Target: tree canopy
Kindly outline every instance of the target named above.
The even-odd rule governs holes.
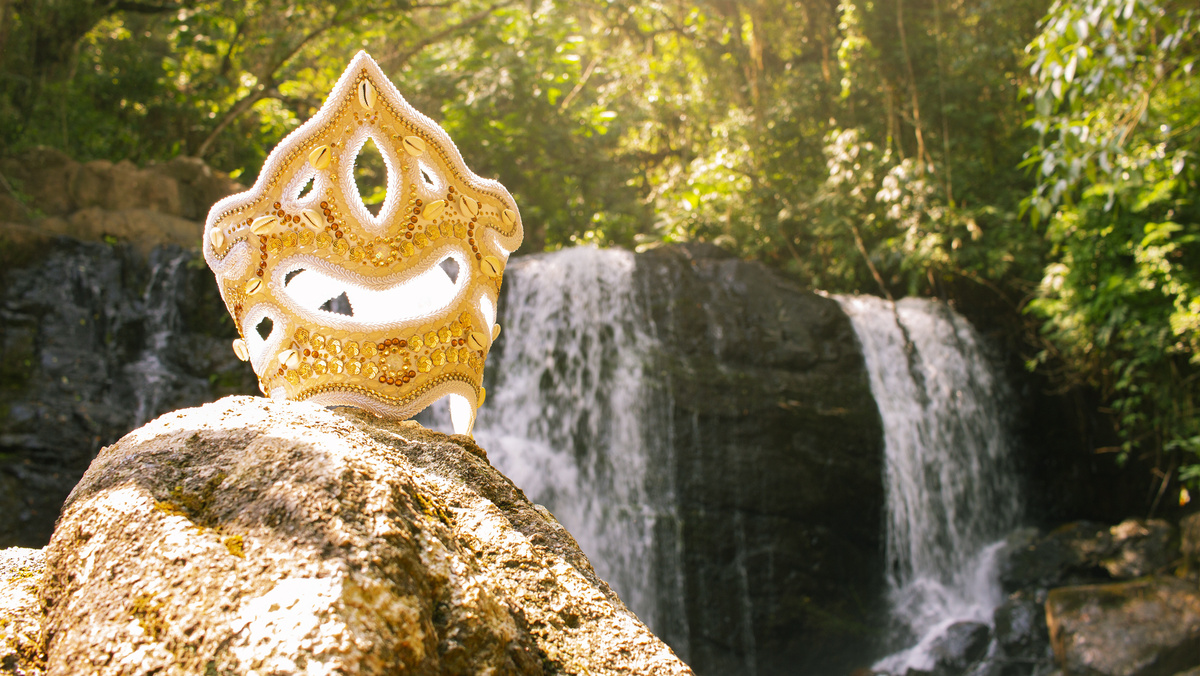
[[[708,241],[765,263],[811,287],[891,296],[985,294],[1023,320],[1029,331],[1029,364],[1064,386],[1082,384],[1099,390],[1121,433],[1120,455],[1148,455],[1158,463],[1162,490],[1181,480],[1200,485],[1200,427],[1195,414],[1200,347],[1197,173],[1200,132],[1200,92],[1194,70],[1200,13],[1189,0],[764,0],[663,1],[361,0],[311,4],[292,0],[0,0],[0,153],[45,143],[79,157],[151,161],[192,154],[249,181],[275,143],[313,113],[355,50],[368,49],[412,104],[444,125],[476,172],[501,179],[522,206],[528,252],[587,242],[637,248],[677,241]]]

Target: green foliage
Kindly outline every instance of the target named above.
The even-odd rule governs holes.
[[[1200,28],[1196,9],[1154,0],[1091,0],[1081,3],[1056,3],[1042,25],[1042,33],[1031,44],[1034,113],[1029,124],[1041,136],[1025,163],[1037,176],[1038,184],[1024,203],[1035,224],[1042,224],[1052,246],[1038,296],[1028,308],[1041,319],[1048,344],[1038,359],[1063,363],[1071,376],[1099,387],[1111,403],[1123,440],[1123,455],[1139,449],[1157,453],[1168,471],[1182,463],[1182,476],[1196,485],[1200,475],[1200,420],[1196,415],[1200,358],[1200,206],[1196,204],[1200,140],[1200,89],[1194,69]]]

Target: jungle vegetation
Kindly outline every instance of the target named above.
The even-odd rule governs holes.
[[[0,154],[41,143],[82,159],[161,161],[182,154],[198,156],[249,184],[272,146],[314,112],[352,54],[367,49],[415,106],[443,124],[476,172],[501,179],[523,208],[527,252],[588,243],[644,249],[662,242],[708,241],[771,266],[808,287],[888,296],[922,295],[999,307],[1021,321],[1028,365],[1058,387],[1091,387],[1117,432],[1116,456],[1148,458],[1157,469],[1156,499],[1188,499],[1184,487],[1200,488],[1200,240],[1200,85],[1196,71],[1200,14],[1193,0],[664,0],[646,3],[624,0],[353,0],[320,3],[295,0],[0,0]]]

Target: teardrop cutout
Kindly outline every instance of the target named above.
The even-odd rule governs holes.
[[[355,158],[354,169],[354,178],[359,195],[364,205],[373,216],[378,216],[387,196],[387,187],[388,171],[383,157],[372,138],[368,138]]]

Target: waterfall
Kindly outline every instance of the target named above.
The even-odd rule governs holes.
[[[543,505],[571,532],[601,578],[608,582],[632,611],[652,629],[659,623],[652,580],[654,522],[671,507],[671,495],[650,494],[648,471],[660,433],[644,423],[656,408],[642,379],[648,347],[647,321],[640,313],[633,285],[634,255],[628,251],[581,247],[512,259],[505,272],[505,294],[499,320],[504,330],[488,361],[488,397],[473,432],[494,465],[523,489],[532,501]],[[428,426],[448,430],[448,414],[438,406],[417,418]]]
[[[967,620],[991,624],[992,611],[1003,599],[995,570],[1002,539],[1016,525],[1020,510],[1016,477],[1010,463],[1010,445],[1002,411],[1005,389],[993,374],[976,333],[967,321],[942,304],[922,299],[906,299],[893,303],[870,296],[837,297],[852,322],[863,348],[870,381],[885,430],[886,546],[889,591],[893,617],[910,636],[909,648],[882,659],[874,669],[900,675],[909,669],[928,670],[934,666],[929,649],[951,623]]]
[[[188,387],[171,361],[184,351],[177,345],[183,332],[180,305],[181,299],[186,298],[187,264],[196,257],[192,252],[176,248],[155,248],[149,258],[150,276],[142,300],[144,313],[143,328],[146,338],[145,346],[136,360],[125,367],[136,399],[134,427],[139,427],[160,414],[167,408],[164,403],[177,394],[177,390]]]

